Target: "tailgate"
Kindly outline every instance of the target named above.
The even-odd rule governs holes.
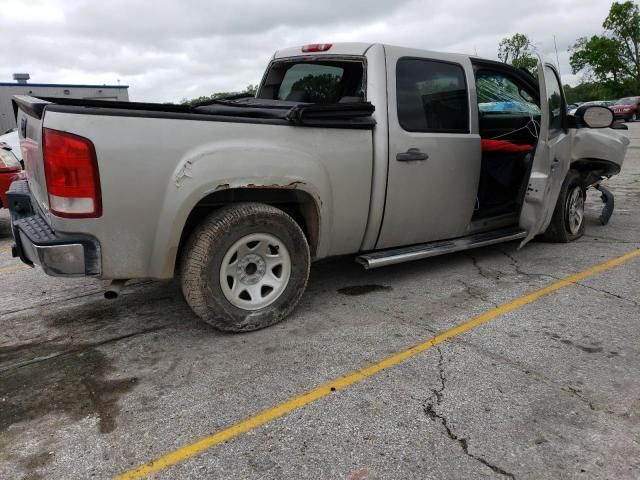
[[[42,127],[45,108],[50,102],[29,96],[14,96],[13,101],[17,122],[21,151],[31,193],[34,200],[44,212],[48,212],[48,197],[46,189],[46,183],[42,153]]]

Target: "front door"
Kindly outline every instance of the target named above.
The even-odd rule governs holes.
[[[570,148],[570,143],[566,131],[566,105],[558,73],[553,65],[540,61],[538,65],[538,76],[540,92],[541,122],[538,142],[535,153],[528,185],[522,208],[519,222],[520,226],[527,234],[520,246],[524,245],[537,235],[544,232],[551,220],[563,181],[569,168],[570,155],[559,150]]]
[[[471,106],[467,78],[472,79],[472,68],[468,58],[460,57],[460,63],[450,61],[451,56],[433,54],[426,58],[418,50],[415,57],[405,49],[385,47],[387,63],[389,138],[388,180],[384,216],[376,248],[383,248],[420,243],[463,236],[473,214],[478,186],[481,157],[480,136],[476,133],[471,133],[470,110],[476,111],[475,99]]]

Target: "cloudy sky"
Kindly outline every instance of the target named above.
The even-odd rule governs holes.
[[[0,0],[0,43],[1,47],[0,81],[12,81],[13,72],[29,72],[33,83],[71,83],[128,84],[131,101],[176,101],[220,91],[241,90],[247,85],[257,83],[273,52],[279,48],[310,43],[349,41],[379,42],[435,50],[475,54],[496,59],[498,41],[517,32],[527,33],[542,54],[555,59],[554,34],[557,42],[564,83],[576,84],[581,75],[571,75],[567,49],[579,37],[600,34],[611,0],[542,0],[523,2],[515,0],[457,0],[453,2],[438,0],[200,0],[110,0],[101,2],[78,0]]]

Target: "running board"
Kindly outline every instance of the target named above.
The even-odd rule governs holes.
[[[526,232],[511,227],[490,232],[479,233],[451,240],[433,242],[405,247],[376,251],[358,256],[355,260],[367,269],[371,269],[404,262],[427,258],[470,249],[525,238]]]

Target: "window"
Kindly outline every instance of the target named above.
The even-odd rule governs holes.
[[[552,68],[545,66],[545,82],[550,113],[549,132],[552,136],[557,132],[561,130],[563,126],[563,115],[564,111],[561,87],[556,74]]]
[[[468,98],[464,70],[460,65],[442,62],[408,58],[402,58],[397,62],[396,75],[397,111],[399,123],[404,130],[420,132],[436,132],[469,133],[469,111]]]
[[[540,115],[540,109],[531,94],[522,88],[506,75],[500,72],[481,71],[476,74],[476,85],[478,101],[478,108],[481,113],[498,113],[521,114],[524,116]]]
[[[356,60],[291,61],[287,60],[272,63],[256,98],[291,101],[309,103],[334,103],[347,101],[351,102],[364,101],[364,74],[363,61]]]
[[[293,66],[287,70],[279,89],[278,95],[278,99],[282,100],[286,100],[293,96],[298,96],[305,99],[300,101],[309,101],[315,103],[337,102],[340,95],[340,81],[344,73],[344,69],[339,67],[326,65],[300,63]]]

